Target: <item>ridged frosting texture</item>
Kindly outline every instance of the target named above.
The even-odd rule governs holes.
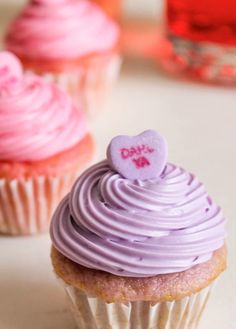
[[[225,232],[225,220],[220,207],[215,204],[208,194],[204,187],[195,176],[172,164],[167,164],[160,177],[145,181],[125,179],[119,174],[112,170],[106,160],[90,168],[78,179],[70,193],[60,204],[54,215],[51,226],[51,236],[53,244],[64,256],[85,267],[104,271],[120,276],[139,277],[147,277],[162,274],[184,271],[198,264],[208,261],[212,256],[213,252],[224,244]]]
[[[46,159],[74,146],[84,137],[87,132],[87,126],[84,114],[75,107],[68,96],[56,86],[34,75],[28,74],[12,84],[7,85],[0,90],[0,160],[21,161],[34,161]]]
[[[10,27],[6,39],[6,45],[9,50],[20,56],[32,59],[76,59],[80,57],[113,49],[116,45],[119,37],[119,29],[117,24],[109,19],[98,6],[86,0],[67,0],[49,1],[35,0],[29,2],[18,17],[15,20]]]

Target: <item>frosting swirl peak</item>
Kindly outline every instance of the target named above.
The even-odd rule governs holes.
[[[125,178],[111,168],[110,164],[105,160],[85,171],[74,185],[73,189],[60,204],[53,217],[50,231],[53,244],[61,253],[73,261],[83,266],[108,272],[116,275],[134,277],[147,277],[167,273],[180,272],[188,269],[197,264],[205,262],[211,258],[214,251],[218,249],[224,244],[225,234],[225,220],[220,207],[215,204],[197,178],[180,167],[167,163],[160,176],[152,179],[142,180]]]

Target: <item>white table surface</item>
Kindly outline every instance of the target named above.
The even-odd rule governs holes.
[[[200,179],[204,182],[213,198],[223,207],[228,223],[229,266],[227,272],[221,276],[218,285],[206,311],[200,329],[236,329],[236,260],[234,256],[236,247],[236,205],[235,194],[236,180],[235,176],[236,166],[236,90],[220,88],[171,79],[163,74],[155,66],[133,61],[125,64],[121,76],[106,110],[91,126],[97,141],[99,159],[104,157],[107,144],[115,134],[135,134],[149,128],[156,129],[166,136],[169,143],[169,161],[176,163],[197,174]],[[0,329],[74,329],[75,325],[71,316],[67,309],[63,293],[53,276],[49,258],[50,240],[48,234],[40,236],[18,238],[0,237]],[[0,9],[0,14],[6,19],[4,12]]]

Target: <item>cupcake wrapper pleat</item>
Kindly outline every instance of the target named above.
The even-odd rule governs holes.
[[[12,235],[27,235],[39,233],[47,231],[53,213],[57,205],[70,189],[77,176],[75,172],[59,177],[40,177],[25,179],[0,179],[0,233]]]
[[[157,303],[153,303],[145,301],[128,302],[127,304],[107,303],[98,298],[89,296],[80,290],[71,286],[66,286],[64,284],[70,307],[79,329],[197,329],[203,311],[210,296],[213,287],[215,282],[203,290],[190,296],[177,301]]]
[[[114,84],[118,77],[121,65],[121,58],[118,54],[110,56],[109,59],[107,56],[90,59],[89,65],[79,65],[74,71],[54,73],[55,72],[45,72],[43,75],[46,80],[56,83],[58,85],[74,99],[76,103],[84,109],[89,115],[94,116],[101,109],[105,106],[106,100]]]

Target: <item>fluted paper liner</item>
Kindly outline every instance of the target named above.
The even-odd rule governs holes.
[[[28,235],[47,231],[49,226],[52,215],[59,202],[69,191],[77,176],[76,172],[72,172],[60,177],[46,177],[42,176],[28,179],[0,179],[0,233],[14,235]]]
[[[63,282],[68,298],[69,304],[79,329],[197,329],[198,327],[201,316],[212,290],[214,283],[201,291],[190,296],[177,301],[157,303],[155,304],[145,301],[130,302],[126,304],[111,303],[107,303],[98,298],[86,295],[84,292],[72,286],[66,286]]]
[[[77,104],[82,106],[82,107],[89,115],[93,116],[103,108],[106,102],[107,96],[110,92],[115,81],[116,81],[119,74],[121,63],[121,58],[118,54],[108,57],[110,58],[100,56],[99,58],[90,59],[89,65],[79,65],[74,71],[62,72],[44,72],[42,75],[46,80],[57,84],[74,99]]]

